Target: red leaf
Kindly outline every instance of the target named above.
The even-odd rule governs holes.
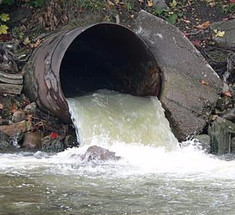
[[[56,132],[52,132],[50,135],[51,138],[54,139],[58,138],[59,136]]]

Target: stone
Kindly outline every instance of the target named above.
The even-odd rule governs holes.
[[[11,19],[8,21],[12,24],[14,24],[20,21],[25,19],[26,18],[30,17],[32,15],[32,11],[30,9],[24,8],[17,8],[19,9],[15,10],[12,12],[10,14]]]
[[[153,6],[156,7],[163,9],[166,9],[168,7],[165,1],[163,0],[153,0]]]
[[[0,83],[0,91],[3,95],[3,93],[8,94],[18,95],[21,94],[22,88],[23,90],[23,85],[12,84]]]
[[[38,131],[34,132],[29,132],[25,133],[24,140],[22,146],[23,148],[32,149],[41,149],[42,145],[42,136],[41,132],[37,132]]]
[[[223,112],[222,117],[233,122],[234,124],[235,122],[235,106],[234,108],[227,110],[224,114]]]
[[[24,135],[24,131],[23,133],[22,130],[17,130],[10,138],[10,142],[11,146],[14,146],[12,147],[19,149],[17,148],[21,148],[21,143],[23,139]]]
[[[233,48],[235,47],[235,27],[234,29],[235,23],[235,19],[230,20],[218,22],[215,22],[210,25],[211,31],[213,32],[212,39],[220,46],[226,47]],[[215,33],[219,31],[224,32],[226,33],[222,36],[219,36]]]
[[[29,114],[35,114],[37,109],[37,107],[36,102],[33,102],[31,103],[24,108],[25,111]]]
[[[136,21],[134,30],[138,36],[140,36],[148,46],[152,52],[162,72],[162,84],[161,93],[159,97],[166,112],[165,112],[175,136],[181,141],[186,139],[186,137],[200,132],[207,124],[210,113],[214,107],[222,88],[222,82],[219,77],[203,57],[200,53],[178,28],[168,23],[162,19],[143,11],[141,11]]]
[[[221,117],[217,117],[217,119],[211,123],[211,124],[208,129],[208,133],[211,139],[211,147],[212,153],[216,154],[221,155],[228,153],[231,153],[232,147],[232,136],[234,136],[235,134],[235,124],[230,121],[225,119]]]
[[[10,147],[10,143],[9,136],[0,131],[0,151],[2,149],[6,149]]]
[[[15,123],[20,122],[26,120],[26,113],[23,111],[19,111],[21,110],[14,112],[13,116],[12,117],[12,121]]]
[[[0,131],[8,135],[8,136],[12,136],[19,131],[26,132],[27,130],[27,128],[28,126],[26,121],[21,121],[21,122],[9,124],[10,125],[4,125],[0,126]]]
[[[199,134],[201,135],[197,135],[193,138],[199,141],[199,143],[203,150],[209,153],[211,151],[210,140],[210,136],[206,134]]]
[[[116,153],[108,150],[104,148],[94,145],[95,146],[90,146],[87,150],[84,155],[81,156],[82,161],[88,162],[93,161],[105,161],[112,160],[116,161],[120,159],[122,157],[116,156]]]
[[[71,148],[79,145],[75,136],[69,135],[67,135],[64,139],[64,144],[65,148]]]
[[[64,144],[63,142],[63,138],[61,137],[55,138],[51,138],[50,135],[45,137],[44,136],[42,143],[42,150],[50,152],[60,152],[65,150]]]

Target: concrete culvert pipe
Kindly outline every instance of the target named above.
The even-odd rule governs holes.
[[[151,95],[158,96],[160,91],[161,77],[160,71],[155,59],[145,43],[132,31],[120,25],[108,23],[100,23],[88,27],[59,32],[52,35],[43,41],[43,42],[34,52],[24,70],[25,85],[24,89],[25,93],[32,101],[36,101],[39,107],[68,122],[70,119],[66,98],[78,96],[101,89],[109,89],[124,93],[141,96]]]

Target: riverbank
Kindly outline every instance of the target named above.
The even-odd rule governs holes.
[[[1,122],[0,128],[2,141],[1,140],[0,148],[17,150],[22,148],[29,149],[41,149],[55,151],[61,151],[66,148],[78,145],[75,139],[75,133],[72,124],[67,124],[45,112],[40,111],[34,102],[32,104],[24,94],[22,78],[22,69],[27,62],[34,49],[37,48],[46,36],[55,31],[63,29],[70,29],[76,26],[84,26],[98,22],[113,22],[132,28],[140,10],[143,9],[153,14],[165,19],[172,24],[176,25],[203,55],[220,77],[225,82],[223,91],[206,127],[202,129],[203,140],[198,137],[201,141],[205,141],[206,146],[212,146],[211,152],[223,154],[235,151],[234,112],[234,45],[232,40],[228,45],[228,37],[231,28],[224,29],[220,29],[219,24],[211,24],[215,22],[222,21],[228,23],[234,20],[234,4],[228,1],[179,1],[168,1],[164,2],[156,1],[78,1],[71,1],[62,2],[53,0],[44,5],[43,1],[22,1],[20,5],[15,4],[8,6],[1,4],[1,12],[9,15],[10,20],[5,23],[9,28],[7,34],[0,34],[1,43],[1,65],[2,75],[6,79],[1,79],[2,93],[0,100]],[[17,75],[19,82],[15,83],[16,77],[11,74]],[[78,8],[72,11],[71,8]],[[221,132],[222,127],[223,135]]]

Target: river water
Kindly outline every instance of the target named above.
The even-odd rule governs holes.
[[[235,215],[235,160],[216,157],[205,153],[200,146],[193,141],[184,142],[184,147],[179,147],[179,144],[170,131],[169,126],[160,103],[156,98],[140,98],[108,91],[100,91],[93,94],[68,101],[76,125],[81,147],[69,149],[61,153],[53,154],[42,152],[25,152],[0,154],[0,215],[24,214],[28,215],[47,214],[83,215],[100,214],[116,215],[127,214],[155,215],[174,214],[188,214]],[[96,160],[89,162],[83,161],[80,157],[90,145],[99,145],[117,153],[122,158],[117,161],[104,161]]]

